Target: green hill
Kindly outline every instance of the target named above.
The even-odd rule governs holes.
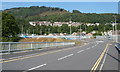
[[[33,6],[29,7],[25,7],[13,8],[2,11],[5,12],[12,14],[16,19],[24,19],[28,21],[60,21],[64,22],[65,21],[69,21],[69,20],[71,17],[72,21],[78,22],[91,23],[109,23],[113,21],[114,21],[114,19],[113,15],[117,15],[118,14],[108,13],[99,14],[93,13],[81,13],[81,12],[77,10],[73,10],[73,11],[72,13],[67,11],[68,10],[65,10],[61,8],[54,7],[50,7],[40,6],[42,7],[36,6]],[[118,19],[117,22],[120,22],[120,15],[118,15],[117,18]]]
[[[63,9],[59,8],[50,7],[40,6],[42,7],[36,6],[33,6],[29,7],[25,7],[13,8],[5,10],[3,11],[9,13],[13,15],[17,18],[26,18],[30,16],[38,16],[36,15],[42,16],[46,16],[47,14],[50,15],[54,13],[56,14],[59,13],[67,13],[67,11]]]

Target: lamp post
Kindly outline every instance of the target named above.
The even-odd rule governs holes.
[[[113,15],[115,22],[115,30],[116,38],[116,42],[118,42],[117,32],[117,28],[116,17],[117,16]]]

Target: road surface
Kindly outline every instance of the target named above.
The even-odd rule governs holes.
[[[40,51],[38,50],[37,52],[23,53],[16,55],[18,54],[8,55],[3,55],[3,61],[0,61],[0,62],[2,65],[3,72],[5,70],[12,70],[16,72],[15,70],[19,70],[21,72],[27,72],[35,70],[40,70],[44,72],[46,70],[54,70],[52,71],[50,72],[56,72],[55,70],[73,70],[73,72],[78,71],[83,71],[94,72],[94,70],[99,70],[108,71],[108,70],[112,72],[118,72],[119,68],[120,60],[118,52],[114,46],[114,42],[110,40],[100,40],[94,39],[92,40],[88,40],[87,43],[84,44],[80,46],[74,46],[66,48],[52,50],[44,51]],[[61,71],[63,72],[65,71]]]

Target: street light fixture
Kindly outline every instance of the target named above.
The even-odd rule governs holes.
[[[113,29],[112,32],[112,36],[113,38],[111,39],[114,39],[114,33],[115,35],[114,30],[115,32],[114,27],[115,25],[113,21],[111,21]]]

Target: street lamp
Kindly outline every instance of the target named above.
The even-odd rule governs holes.
[[[118,42],[117,32],[117,28],[116,17],[117,16],[113,15],[115,22],[115,30],[116,38],[116,42]]]
[[[114,40],[114,30],[115,32],[114,27],[115,25],[113,21],[111,21],[113,30],[112,31],[112,36]]]

